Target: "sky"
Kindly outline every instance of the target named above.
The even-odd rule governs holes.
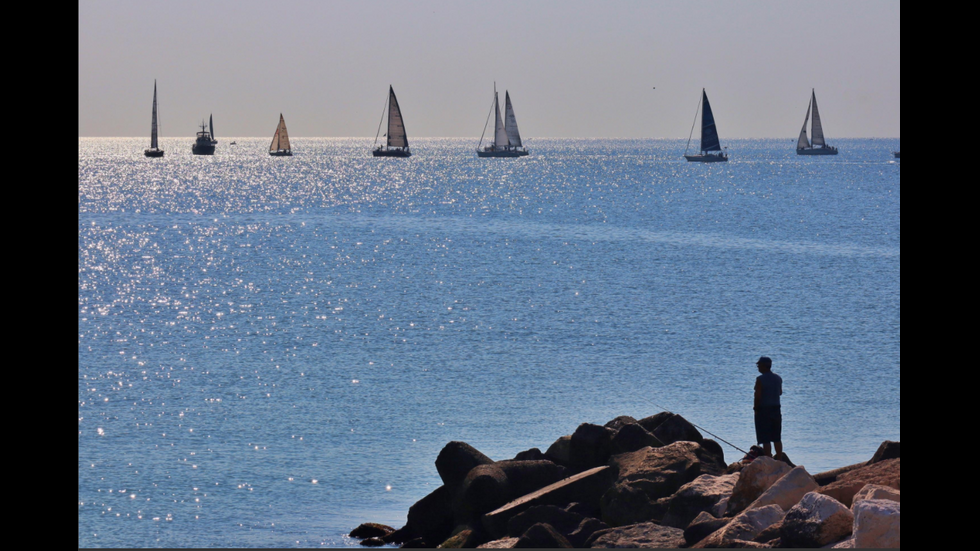
[[[375,137],[391,84],[400,102],[408,137],[480,137],[490,111],[494,88],[509,91],[523,137],[688,138],[703,88],[707,91],[721,138],[796,138],[802,126],[811,91],[815,90],[826,138],[900,137],[900,2],[896,0],[793,2],[777,0],[704,1],[610,0],[431,0],[387,1],[377,0],[185,1],[80,0],[78,6],[78,137],[136,137],[149,135],[154,79],[157,87],[162,137],[193,136],[204,119],[213,114],[216,137],[271,137],[282,112],[291,137]]]

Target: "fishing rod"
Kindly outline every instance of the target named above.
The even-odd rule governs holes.
[[[743,453],[748,454],[748,452],[723,439],[717,435],[698,425],[693,423],[688,420],[693,426],[699,429],[721,441],[735,449]],[[657,404],[651,401],[650,403],[660,409],[668,413],[675,414],[667,408],[663,406]]]

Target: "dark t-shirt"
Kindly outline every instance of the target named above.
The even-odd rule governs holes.
[[[771,372],[760,374],[757,378],[757,383],[761,388],[760,406],[780,406],[780,396],[782,392],[782,382],[781,377]]]

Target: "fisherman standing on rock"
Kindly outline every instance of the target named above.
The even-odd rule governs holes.
[[[772,449],[770,443],[775,443],[776,459],[782,459],[780,396],[782,393],[782,378],[771,371],[772,361],[769,357],[763,356],[757,362],[757,368],[761,374],[756,379],[754,396],[755,426],[757,442],[762,445],[765,455],[771,456]]]

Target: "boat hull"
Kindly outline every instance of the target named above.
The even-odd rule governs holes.
[[[275,151],[271,151],[269,152],[270,156],[292,156],[291,150],[279,150]]]
[[[509,158],[525,156],[529,155],[529,150],[513,150],[479,151],[478,149],[477,153],[478,157],[503,158]]]
[[[689,162],[703,162],[707,163],[714,162],[727,162],[728,160],[727,155],[701,154],[703,155],[684,155],[684,158]]]
[[[147,157],[151,157],[155,158],[164,156],[164,150],[158,149],[146,149],[143,154]]]
[[[901,152],[897,151],[893,153],[895,158],[900,158],[900,153]]]
[[[393,157],[406,158],[411,156],[410,150],[390,149],[376,149],[371,152],[374,157]]]
[[[824,155],[837,155],[838,151],[835,147],[825,147],[823,148],[798,148],[795,152],[799,155],[817,156]]]
[[[213,155],[215,150],[215,146],[213,145],[194,144],[192,147],[192,153],[195,155]]]

